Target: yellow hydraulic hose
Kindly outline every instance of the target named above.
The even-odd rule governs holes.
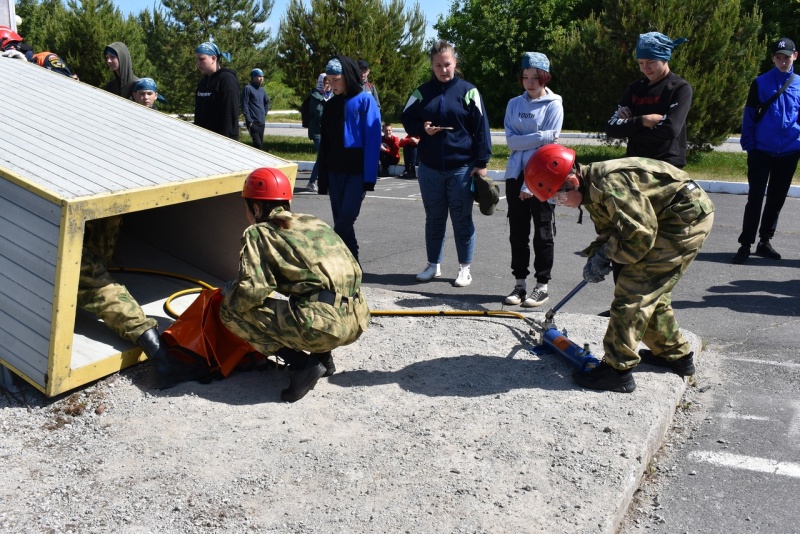
[[[516,312],[501,310],[472,311],[466,310],[370,310],[371,316],[443,316],[447,317],[464,316],[504,317],[520,319],[529,323],[535,323],[533,319]],[[174,299],[190,294],[199,293],[204,289],[215,289],[215,287],[201,280],[179,274],[149,269],[120,267],[109,269],[109,271],[128,273],[149,274],[173,278],[191,282],[197,284],[202,287],[185,289],[172,294],[167,299],[164,304],[164,311],[174,319],[178,318],[179,314],[172,308],[171,304]]]

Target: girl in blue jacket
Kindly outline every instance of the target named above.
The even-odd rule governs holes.
[[[456,59],[453,46],[445,41],[440,41],[431,48],[430,58],[433,75],[431,80],[420,86],[411,94],[402,114],[402,121],[407,134],[421,139],[418,146],[419,184],[426,215],[425,232],[428,267],[416,276],[418,281],[427,281],[440,276],[448,214],[453,228],[460,269],[454,285],[458,287],[468,286],[472,279],[470,271],[475,243],[475,229],[472,218],[472,176],[478,174],[485,177],[488,162],[491,156],[491,142],[489,125],[482,99],[476,87],[456,76]]]
[[[346,244],[354,257],[358,260],[358,246],[354,228],[366,191],[373,191],[377,180],[378,162],[382,135],[380,110],[377,103],[370,94],[362,90],[360,82],[360,71],[355,61],[349,57],[340,55],[332,58],[328,63],[325,70],[334,96],[324,104],[320,135],[318,193],[329,195],[334,223],[334,230]]]

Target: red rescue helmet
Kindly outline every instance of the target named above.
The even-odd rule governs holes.
[[[0,26],[0,50],[4,50],[8,44],[15,42],[19,42],[23,41],[23,37],[18,34],[9,27],[7,26]]]
[[[529,160],[525,168],[524,178],[526,186],[537,199],[544,202],[557,193],[573,170],[576,157],[575,151],[559,144],[551,144],[540,147]]]
[[[292,190],[292,186],[288,178],[280,170],[272,168],[258,168],[249,174],[245,181],[242,193],[242,197],[255,200],[283,200],[290,201],[293,195]]]

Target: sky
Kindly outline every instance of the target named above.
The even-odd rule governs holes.
[[[418,0],[428,24],[425,37],[426,40],[436,37],[436,33],[431,26],[438,20],[438,16],[447,13],[451,2],[448,0]],[[160,0],[113,0],[114,4],[119,7],[124,14],[132,13],[137,14],[145,9],[153,10],[154,5],[161,6]],[[272,37],[276,35],[280,19],[284,13],[289,0],[274,0],[274,4],[270,18],[267,21],[267,25],[271,30]],[[407,7],[413,6],[415,0],[406,0]]]

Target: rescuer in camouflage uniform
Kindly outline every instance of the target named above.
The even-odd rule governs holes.
[[[163,389],[189,377],[178,362],[172,360],[165,345],[161,341],[155,320],[146,316],[137,301],[131,296],[126,287],[118,283],[108,272],[107,267],[111,261],[120,230],[122,216],[113,216],[86,222],[81,260],[77,304],[81,308],[93,314],[104,322],[111,330],[124,339],[138,344],[153,363],[154,375],[150,382],[152,387]]]
[[[290,181],[277,169],[260,168],[252,172],[245,181],[242,196],[246,199],[248,220],[253,224],[243,234],[238,278],[227,283],[223,290],[224,300],[220,308],[220,318],[228,329],[264,355],[277,354],[291,366],[290,387],[281,393],[282,400],[293,402],[303,397],[322,376],[330,376],[335,370],[331,352],[334,348],[354,342],[366,330],[370,317],[369,309],[360,289],[362,273],[360,266],[340,237],[323,221],[310,215],[294,214],[289,211],[292,190]],[[287,296],[288,300],[280,298],[272,292]]]
[[[667,163],[646,158],[626,158],[584,165],[575,164],[575,151],[559,145],[549,145],[538,150],[527,167],[525,177],[527,187],[540,199],[571,207],[584,206],[591,215],[599,237],[583,251],[589,258],[584,269],[584,279],[590,282],[600,282],[612,271],[611,261],[621,265],[610,310],[610,320],[604,339],[605,356],[601,365],[589,372],[576,372],[573,376],[578,384],[588,388],[631,393],[636,387],[631,369],[640,362],[667,367],[683,377],[694,373],[693,355],[675,320],[671,303],[671,291],[700,250],[712,227],[714,207],[706,193],[681,170]],[[641,340],[650,350],[636,351]]]
[[[79,280],[78,299],[78,306],[100,318],[112,330],[121,337],[135,343],[145,331],[158,326],[154,319],[146,317],[138,303],[129,293],[125,286],[118,283],[107,271],[107,265],[111,262],[115,245],[118,237],[122,220],[121,215],[86,222]]]

